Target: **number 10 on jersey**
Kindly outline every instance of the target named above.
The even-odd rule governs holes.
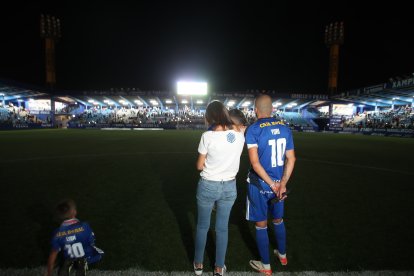
[[[284,156],[286,148],[286,139],[284,138],[281,138],[277,139],[273,139],[268,141],[268,143],[271,148],[271,165],[272,167],[283,166],[284,164],[283,156]]]

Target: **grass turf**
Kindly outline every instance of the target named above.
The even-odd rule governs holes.
[[[78,217],[90,223],[97,237],[97,245],[106,252],[104,259],[96,268],[113,270],[135,268],[152,271],[190,271],[193,254],[196,213],[195,194],[198,175],[194,165],[197,155],[197,148],[201,132],[195,131],[119,131],[77,130],[0,131],[0,202],[2,227],[0,227],[0,268],[37,267],[46,263],[51,233],[58,224],[53,218],[53,207],[61,198],[72,197],[78,204]],[[414,270],[412,248],[414,243],[411,198],[414,193],[412,155],[414,151],[414,139],[314,133],[295,133],[294,138],[298,160],[289,186],[294,189],[286,202],[285,220],[288,236],[289,266],[273,265],[279,271]],[[244,220],[245,185],[244,181],[248,167],[248,158],[245,153],[241,159],[241,165],[238,177],[238,197],[231,214],[229,229],[229,243],[226,264],[231,271],[249,271],[248,260],[257,257],[253,225]],[[210,231],[204,265],[209,268],[214,262],[214,231]],[[270,227],[270,239],[274,241]]]

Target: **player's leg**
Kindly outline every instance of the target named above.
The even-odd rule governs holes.
[[[213,181],[209,181],[202,179],[199,180],[197,191],[197,223],[195,245],[194,266],[194,270],[197,275],[201,275],[202,272],[205,247],[207,238],[207,234],[210,226],[210,219],[213,206],[217,198],[218,190],[218,186]]]
[[[73,260],[67,259],[65,260],[64,260],[58,270],[58,275],[61,276],[69,276],[74,264]]]
[[[282,265],[287,265],[286,248],[286,232],[285,225],[283,220],[284,210],[284,201],[280,201],[272,204],[270,208],[272,215],[273,219],[274,233],[277,244],[277,248],[274,252],[276,256],[279,260]]]
[[[267,229],[267,214],[268,210],[267,199],[260,191],[255,185],[248,184],[247,208],[246,211],[246,219],[255,222],[256,230],[256,242],[261,259],[261,261],[252,260],[248,263],[256,270],[269,276],[272,273],[270,265],[269,242],[268,234]]]
[[[86,272],[88,268],[87,262],[86,258],[80,258],[82,259],[77,259],[74,264],[74,266],[76,270],[76,276],[86,276]]]
[[[215,229],[216,235],[216,252],[215,271],[218,275],[222,275],[222,271],[225,270],[225,257],[227,249],[228,239],[228,223],[231,210],[234,203],[236,199],[237,195],[236,181],[234,180],[232,181],[227,181],[223,183],[221,197],[217,202],[216,219]]]

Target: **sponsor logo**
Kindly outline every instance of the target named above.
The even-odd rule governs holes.
[[[274,135],[279,135],[280,134],[280,130],[278,128],[276,129],[271,129],[271,133]]]

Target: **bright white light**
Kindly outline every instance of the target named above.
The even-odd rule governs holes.
[[[104,100],[103,102],[108,104],[110,101],[108,100]]]
[[[293,103],[290,105],[294,106],[297,106],[297,103]]]
[[[5,94],[4,93],[0,93],[0,96],[5,96]]]
[[[283,104],[279,102],[277,102],[272,105],[275,107],[280,106]]]
[[[196,103],[198,104],[202,104],[204,102],[201,100],[197,100]]]
[[[354,105],[351,103],[347,105],[350,106],[350,107]]]
[[[231,107],[236,103],[233,101],[229,101],[227,104],[227,106]]]
[[[172,100],[168,99],[165,101],[167,104],[171,104],[172,102]]]
[[[19,99],[18,98],[18,102],[23,102],[23,100]]]
[[[182,104],[187,104],[188,102],[188,101],[184,99],[184,100],[181,101]]]
[[[207,93],[207,83],[205,82],[192,82],[180,81],[178,82],[177,83],[177,94],[180,95],[206,95]]]
[[[293,106],[290,104],[288,104],[287,107],[290,108]]]
[[[158,105],[158,102],[157,101],[152,99],[151,101],[150,99],[150,103],[153,105]]]
[[[30,98],[32,99],[29,99],[29,102],[34,102],[34,99]]]
[[[87,101],[90,103],[93,103],[95,101],[91,99]]]
[[[362,104],[360,105],[359,106],[359,107],[363,107],[366,106]]]
[[[73,113],[72,117],[75,118],[75,115]]]

